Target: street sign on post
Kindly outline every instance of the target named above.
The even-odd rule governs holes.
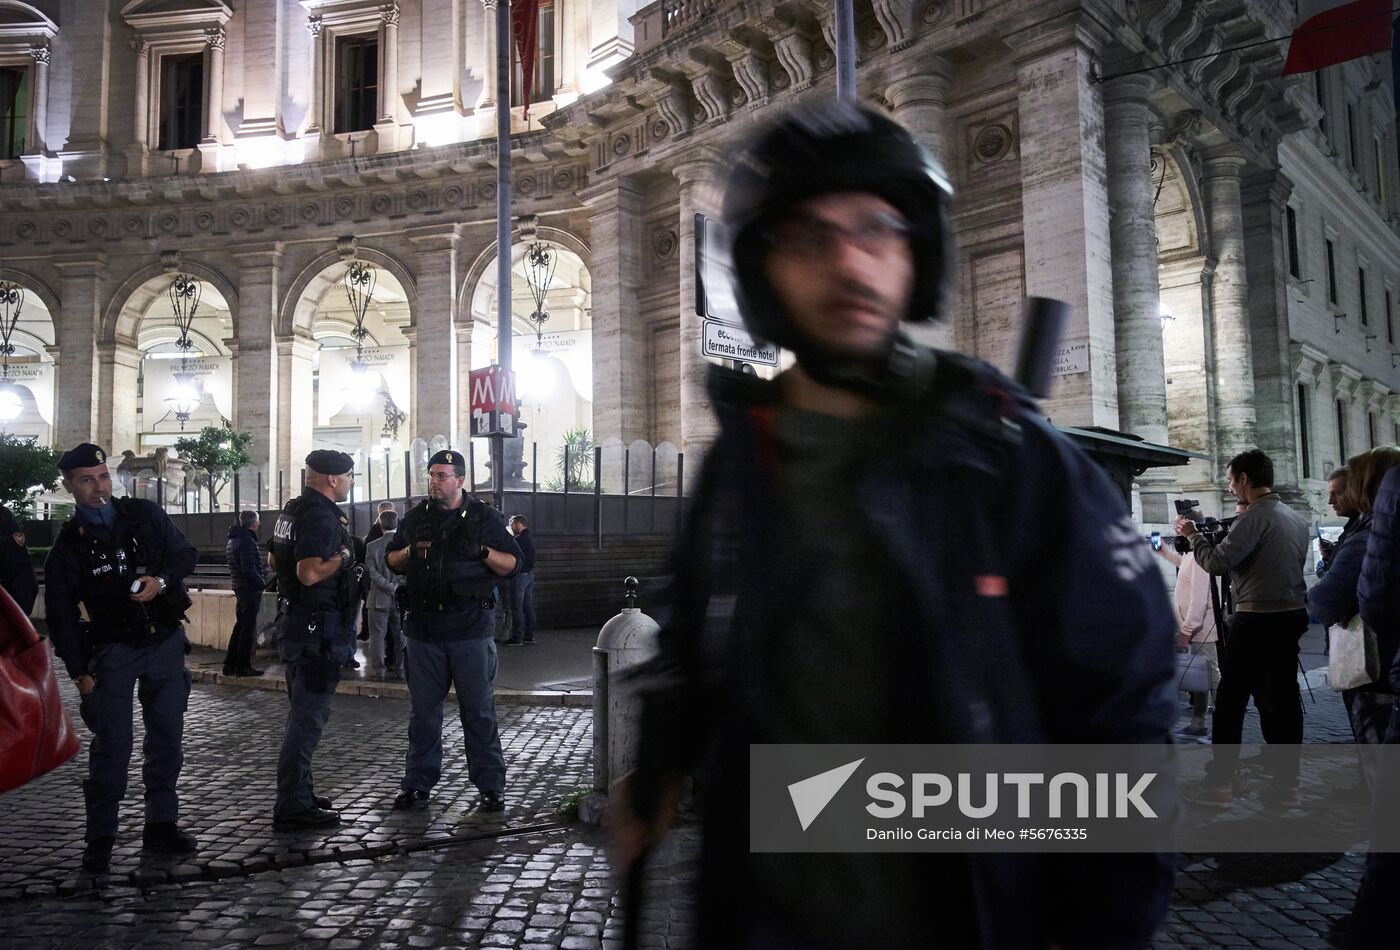
[[[777,346],[771,343],[758,345],[745,329],[706,319],[703,328],[703,355],[730,360],[772,366],[777,366],[779,361]]]
[[[779,362],[778,347],[772,344],[758,345],[745,328],[738,307],[735,291],[735,279],[728,238],[720,221],[696,213],[694,221],[696,244],[696,313],[703,317],[702,351],[705,356],[738,362],[777,366]]]
[[[470,371],[470,399],[471,437],[503,436],[515,438],[519,434],[516,425],[517,403],[514,373],[496,365]]]
[[[727,236],[720,222],[697,212],[694,217],[696,252],[696,295],[695,312],[709,320],[737,327],[743,326],[734,289],[735,279]]]

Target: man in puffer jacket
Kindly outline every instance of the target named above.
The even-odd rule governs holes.
[[[253,652],[256,640],[257,621],[262,595],[268,579],[268,573],[258,542],[259,514],[255,511],[242,511],[238,523],[230,528],[226,545],[226,555],[236,599],[236,621],[229,643],[223,670],[224,676],[261,676],[263,671],[252,667]]]
[[[1400,693],[1400,656],[1396,655],[1400,639],[1400,466],[1386,472],[1373,501],[1371,527],[1357,588],[1358,606],[1363,619],[1377,635],[1382,665],[1391,694]],[[1400,853],[1373,852],[1368,855],[1366,871],[1360,887],[1348,933],[1349,946],[1356,948],[1392,946],[1395,933],[1390,904],[1400,889]],[[1393,809],[1400,800],[1400,770],[1395,769],[1395,755],[1382,760],[1382,766],[1373,798],[1373,809]],[[1394,704],[1381,741],[1387,746],[1400,745],[1400,705]]]

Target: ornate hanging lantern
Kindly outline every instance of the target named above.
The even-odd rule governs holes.
[[[175,395],[166,399],[169,412],[174,414],[182,432],[202,399],[193,375],[189,370],[188,363],[194,344],[190,336],[201,298],[201,285],[197,279],[187,274],[176,272],[166,293],[171,304],[174,321],[179,333],[176,345],[180,352],[178,368],[172,372],[176,383]]]
[[[0,422],[10,422],[19,416],[23,409],[22,400],[16,388],[9,378],[9,360],[16,350],[11,339],[24,305],[24,291],[18,284],[7,281],[0,281],[0,364],[3,368],[0,372]]]

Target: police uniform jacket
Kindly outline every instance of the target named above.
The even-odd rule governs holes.
[[[519,574],[524,559],[500,512],[464,492],[462,505],[453,509],[440,508],[426,499],[408,511],[385,550],[389,552],[410,548],[409,561],[405,571],[409,614],[405,634],[413,639],[440,640],[475,639],[494,635],[494,626],[480,622],[493,607],[497,583]],[[514,555],[516,561],[511,573],[499,577],[478,556],[482,546]]]
[[[297,618],[283,633],[292,640],[306,640],[310,635],[300,635],[300,624],[330,614],[340,614],[347,625],[360,596],[352,581],[354,574],[352,567],[343,567],[330,576],[312,585],[305,585],[297,578],[296,569],[298,561],[309,558],[329,559],[344,549],[353,553],[355,548],[348,530],[348,520],[340,508],[322,493],[309,488],[285,505],[274,525],[271,545],[280,596],[288,602],[288,614]]]
[[[45,562],[45,601],[48,630],[56,652],[73,679],[85,674],[94,649],[109,642],[141,646],[153,645],[178,630],[191,603],[183,582],[196,566],[198,553],[158,505],[144,499],[116,499],[110,501],[116,512],[114,531],[74,514],[60,532]],[[132,582],[143,574],[165,579],[167,589],[145,605],[130,600]],[[85,607],[91,624],[81,622],[79,602]]]
[[[1171,691],[1174,622],[1163,583],[1120,495],[1097,466],[1037,414],[1018,386],[984,364],[939,352],[926,390],[871,413],[867,452],[850,479],[848,529],[866,533],[875,586],[862,601],[896,604],[894,628],[867,631],[871,641],[891,642],[878,687],[847,681],[876,705],[902,704],[897,738],[872,737],[873,741],[984,743],[1168,743],[1175,712]],[[701,940],[707,946],[737,945],[731,932],[746,884],[749,745],[763,742],[761,703],[768,671],[793,658],[766,652],[769,634],[811,590],[812,580],[782,560],[785,526],[774,517],[777,480],[771,434],[779,385],[714,367],[710,391],[722,431],[708,456],[676,556],[671,614],[660,633],[660,656],[641,674],[643,705],[635,795],[652,796],[658,776],[696,773],[705,813],[700,918],[715,924]],[[968,901],[954,908],[984,947],[1143,946],[1166,910],[1173,874],[1172,857],[1152,854],[1083,855],[966,854]]]

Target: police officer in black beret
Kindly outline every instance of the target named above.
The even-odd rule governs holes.
[[[441,772],[443,703],[451,686],[456,688],[471,781],[481,793],[480,811],[503,811],[506,771],[497,727],[492,688],[497,666],[494,595],[497,579],[513,577],[520,570],[520,552],[500,513],[464,491],[465,461],[460,452],[446,450],[436,453],[429,462],[429,498],[409,511],[389,544],[386,561],[391,570],[407,575],[407,676],[411,705],[406,771],[394,809],[424,808]]]
[[[347,518],[337,504],[348,499],[353,478],[351,457],[338,451],[315,450],[306,457],[307,474],[305,491],[285,505],[274,526],[272,549],[279,591],[286,602],[278,649],[285,666],[290,709],[277,769],[277,796],[273,824],[278,831],[336,827],[340,820],[330,800],[314,793],[311,762],[330,712],[330,700],[340,679],[342,666],[354,651],[353,614],[358,608],[362,568],[356,564]]]
[[[112,479],[103,450],[86,442],[65,453],[58,462],[64,488],[74,497],[76,511],[57,536],[45,565],[45,601],[48,627],[55,651],[79,689],[81,717],[93,734],[89,752],[89,777],[83,784],[87,818],[83,867],[94,874],[108,870],[118,825],[119,804],[125,793],[133,743],[132,692],[137,683],[146,734],[144,745],[145,822],[142,846],[161,854],[194,852],[197,839],[179,829],[177,783],[183,762],[182,734],[191,681],[184,664],[189,647],[182,625],[190,600],[182,582],[196,567],[197,552],[157,505],[147,500],[112,498]],[[87,621],[80,617],[79,603],[86,609]]]

